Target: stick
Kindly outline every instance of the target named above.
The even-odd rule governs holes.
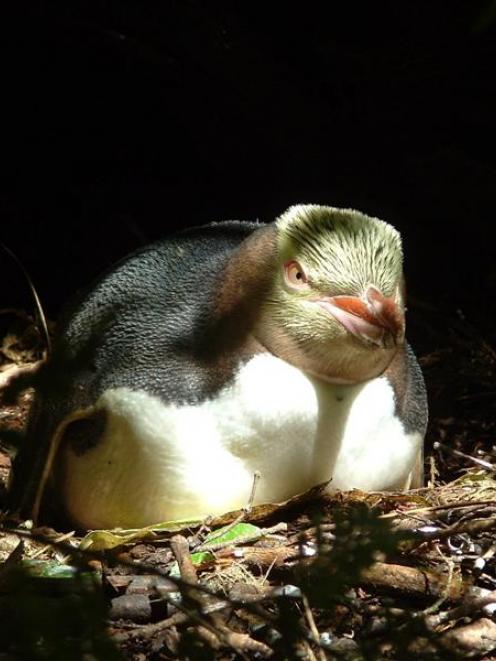
[[[492,471],[496,470],[496,466],[484,460],[473,457],[449,446],[439,441],[433,443],[433,449],[441,449],[451,454],[456,456],[461,457],[473,463],[486,469]]]

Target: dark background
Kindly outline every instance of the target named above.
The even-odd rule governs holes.
[[[92,3],[81,10],[76,3],[27,3],[1,20],[1,124],[0,237],[26,266],[50,315],[54,317],[68,296],[123,254],[178,227],[229,218],[271,220],[293,203],[308,202],[353,207],[390,221],[401,230],[405,243],[407,282],[414,301],[430,303],[454,314],[460,308],[475,324],[492,332],[496,278],[494,242],[488,238],[494,226],[496,163],[493,141],[496,112],[496,54],[495,5],[490,2],[452,2],[287,3],[168,1],[157,3]],[[0,307],[32,307],[30,295],[17,267],[6,254],[0,254]]]

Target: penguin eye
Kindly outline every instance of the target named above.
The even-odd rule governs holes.
[[[308,282],[307,277],[304,270],[300,264],[296,261],[289,261],[284,264],[284,272],[286,283],[292,288],[296,288],[300,289],[308,287]]]

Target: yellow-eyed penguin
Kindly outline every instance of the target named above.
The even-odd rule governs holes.
[[[271,224],[229,221],[191,229],[139,250],[113,267],[70,307],[59,325],[51,358],[38,379],[36,396],[25,444],[14,464],[12,504],[27,516],[36,514],[47,483],[73,524],[82,528],[139,527],[163,521],[221,513],[244,506],[248,500],[255,472],[261,472],[254,502],[279,502],[329,479],[331,489],[379,490],[420,486],[427,410],[424,382],[415,357],[405,340],[401,236],[390,224],[355,211],[315,205],[293,206]]]

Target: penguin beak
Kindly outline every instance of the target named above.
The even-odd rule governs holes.
[[[362,297],[340,295],[332,297],[321,298],[315,301],[329,313],[352,334],[368,343],[383,348],[391,348],[402,343],[404,339],[405,325],[404,310],[393,297],[385,297],[374,285],[369,285]]]

